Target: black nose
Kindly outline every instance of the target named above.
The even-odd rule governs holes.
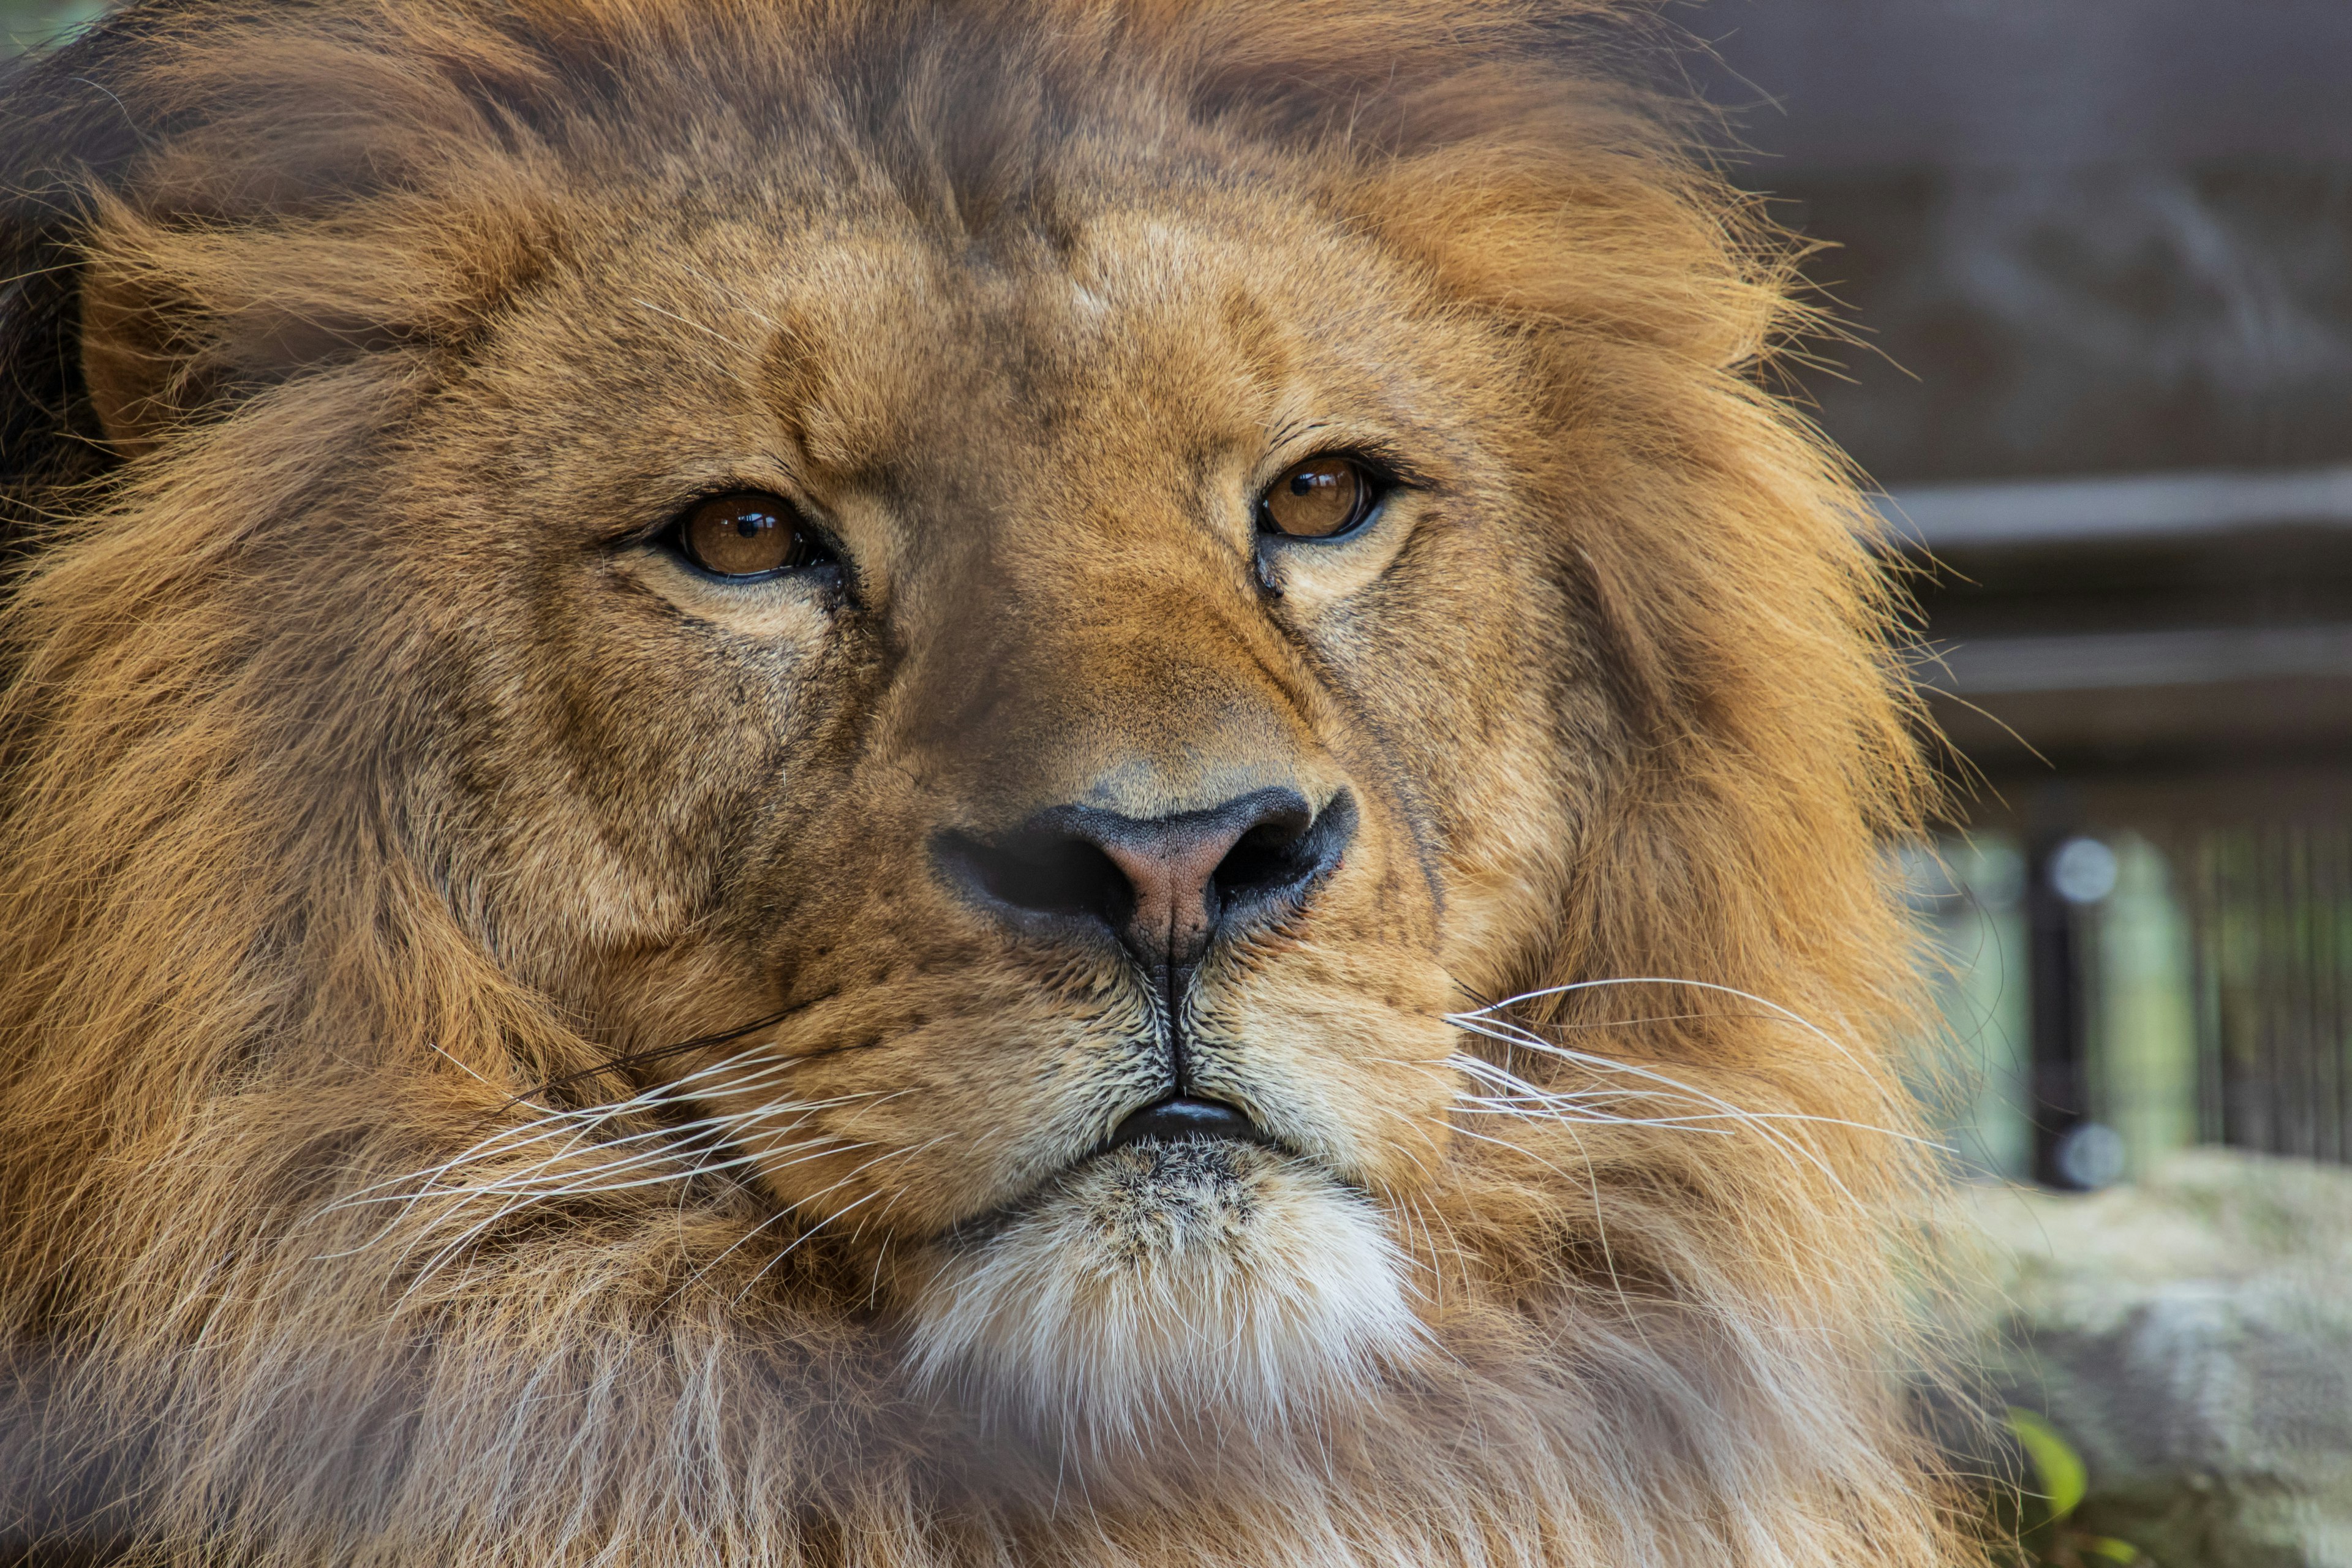
[[[1357,811],[1344,790],[1317,813],[1293,790],[1276,788],[1254,792],[1207,810],[1145,819],[1084,806],[1057,806],[1040,812],[1009,833],[987,840],[954,832],[938,839],[934,851],[943,874],[975,900],[1020,926],[1076,921],[1106,927],[1153,971],[1196,963],[1214,934],[1292,904],[1337,865],[1354,830]]]

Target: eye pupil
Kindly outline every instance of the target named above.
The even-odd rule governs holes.
[[[1344,458],[1328,457],[1309,459],[1292,468],[1270,488],[1261,506],[1263,524],[1268,531],[1297,538],[1329,538],[1349,531],[1365,519],[1377,497],[1374,483],[1357,462]]]
[[[710,498],[698,504],[676,525],[675,544],[680,553],[700,569],[722,577],[759,578],[830,561],[830,552],[801,521],[790,503],[778,497],[756,493],[739,493]]]

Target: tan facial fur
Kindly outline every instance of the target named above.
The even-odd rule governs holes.
[[[1923,1180],[1881,1058],[1909,1002],[1907,947],[1881,851],[1916,822],[1925,786],[1850,482],[1755,377],[1793,316],[1783,255],[1726,194],[1669,153],[1660,110],[1581,73],[1608,7],[430,0],[329,4],[136,8],[15,86],[12,354],[12,489],[26,563],[7,601],[0,1268],[0,1470],[34,1538],[177,1562],[1923,1563],[1958,1551],[1888,1368],[1922,1361],[1896,1313],[1883,1226]],[[730,579],[679,544],[678,519],[730,496],[799,528],[789,569]],[[1260,500],[1301,463],[1354,463],[1371,510],[1331,538],[1286,536]],[[1247,1137],[1137,1136],[1171,1100]]]

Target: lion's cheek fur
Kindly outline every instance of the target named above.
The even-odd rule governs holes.
[[[1207,1423],[1259,1431],[1321,1421],[1377,1388],[1381,1372],[1407,1363],[1423,1347],[1424,1331],[1412,1306],[1406,1266],[1369,1203],[1304,1163],[1227,1144],[1183,1143],[1129,1149],[1089,1162],[985,1237],[943,1242],[908,1270],[915,1275],[910,1362],[919,1385],[971,1398],[987,1414],[1022,1429],[1096,1448],[1126,1448]]]

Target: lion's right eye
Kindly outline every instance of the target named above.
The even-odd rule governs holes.
[[[755,580],[835,563],[835,554],[803,521],[791,503],[775,495],[758,492],[737,492],[709,498],[696,504],[672,527],[670,542],[689,563],[711,574],[736,580]]]

